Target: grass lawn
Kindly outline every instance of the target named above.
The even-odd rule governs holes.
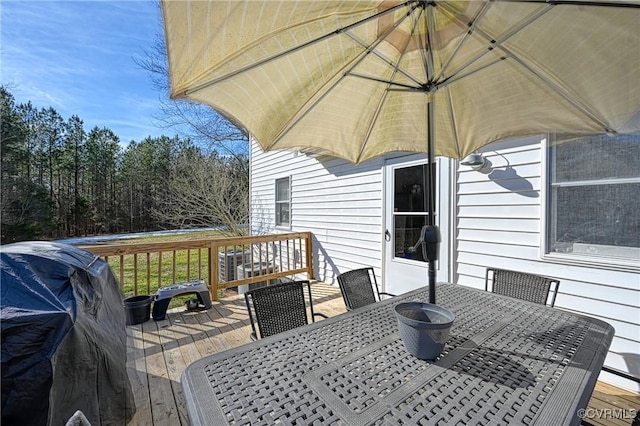
[[[192,249],[190,250],[180,250],[157,253],[117,256],[110,256],[108,262],[118,280],[124,282],[123,289],[125,298],[136,295],[135,287],[137,282],[137,295],[154,295],[157,291],[158,287],[202,279],[207,281],[208,261],[208,249]],[[118,244],[141,244],[159,241],[178,241],[221,238],[226,237],[218,231],[201,231],[175,235],[157,235],[146,237],[137,237],[129,239],[118,240]],[[193,299],[196,295],[186,295],[172,298],[170,308],[183,306],[188,299]],[[123,262],[122,275],[121,274],[121,261]],[[224,297],[223,293],[218,297]]]

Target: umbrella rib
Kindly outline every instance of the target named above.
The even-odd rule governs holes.
[[[354,35],[347,32],[343,33],[362,47],[369,53],[373,54],[385,62],[390,66],[395,69],[409,79],[415,82],[416,84],[421,86],[422,84],[419,80],[392,63],[392,61],[384,56],[379,52],[375,48],[383,41],[401,24],[407,19],[418,6],[416,3],[412,9],[408,11],[402,19],[400,19],[382,35],[372,44],[370,46],[365,43]],[[354,65],[351,69],[352,69],[365,58],[363,57],[359,62]]]
[[[385,102],[390,91],[391,85],[402,86],[402,85],[398,83],[392,82],[396,74],[401,73],[399,65],[406,52],[406,49],[409,44],[408,40],[402,51],[399,56],[395,65],[392,65],[393,69],[393,73],[391,77],[391,81],[387,82],[387,87],[377,106],[375,113],[373,115],[368,127],[367,132],[365,136],[361,145],[360,150],[358,154],[357,161],[359,161],[362,155],[370,137],[373,131],[374,126],[377,121],[381,111],[382,107]],[[419,90],[410,86],[405,86],[408,88],[412,90],[412,91]]]
[[[348,75],[353,75],[347,71],[342,73],[342,76],[339,78],[312,103],[305,108],[301,108],[299,113],[295,115],[293,121],[287,123],[282,126],[282,130],[265,149],[266,150],[270,149],[273,146],[283,137],[301,120],[309,113],[313,110],[313,108],[317,105],[341,82],[344,77]],[[381,82],[389,84],[386,80]]]
[[[404,7],[413,1],[407,1],[399,4],[382,11],[376,13],[370,16],[321,36],[261,60],[252,64],[245,66],[234,71],[195,86],[191,89],[185,90],[185,96],[197,92],[210,86],[216,84],[263,65],[322,41],[329,38],[345,33],[351,29],[383,16],[396,10]]]
[[[422,85],[418,86],[413,86],[379,78],[373,77],[351,72],[346,73],[350,76],[356,77],[373,81],[387,84],[391,86],[398,86],[398,88],[407,89],[406,91],[417,91],[421,92],[424,91]],[[402,72],[399,69],[398,72]],[[393,90],[392,88],[387,90]]]
[[[540,2],[533,0],[525,0],[534,3],[542,3],[550,7],[542,9],[508,33],[500,40],[495,40],[489,35],[479,28],[475,27],[475,33],[479,35],[491,43],[491,48],[472,59],[460,68],[463,69],[467,68],[489,52],[494,49],[499,49],[504,52],[508,58],[511,58],[553,90],[556,93],[579,110],[586,116],[595,122],[607,132],[614,132],[596,113],[592,111],[583,104],[572,97],[565,88],[555,83],[534,70],[504,46],[504,42],[550,11],[558,2]],[[501,60],[506,59],[506,57],[463,75],[459,75],[454,78],[449,78],[437,86],[440,87],[451,84],[497,63]],[[447,11],[454,19],[460,20],[447,6],[443,4],[443,9]],[[565,2],[561,4],[578,4],[578,2]],[[499,0],[502,1],[512,1],[510,0]]]
[[[420,48],[419,51],[421,55],[423,60],[423,64],[425,64],[425,82],[423,83],[417,82],[420,86],[419,90],[424,92],[430,82],[429,77],[429,71],[426,64],[428,60],[426,56],[427,46],[426,47],[425,42],[421,37],[416,37],[420,44]],[[422,7],[420,15],[415,18],[413,25],[411,34],[414,34],[419,23],[420,19],[427,19],[422,17],[426,15],[426,7]],[[403,56],[406,51],[407,43],[403,52]]]
[[[482,66],[467,72],[463,74],[458,74],[455,76],[449,77],[437,83],[436,87],[439,89],[450,85],[456,82],[464,79],[470,76],[486,69],[501,62],[507,58],[503,56],[493,61]]]
[[[550,7],[541,9],[532,15],[526,20],[522,22],[519,26],[515,27],[500,40],[496,40],[491,37],[475,26],[475,20],[473,30],[491,43],[491,46],[478,54],[459,67],[458,73],[463,70],[469,68],[475,63],[494,49],[501,46],[506,41],[524,29],[532,23],[537,20],[552,9],[551,5]],[[455,12],[446,4],[442,3],[439,4],[443,11],[447,13],[452,19],[454,19],[463,25],[467,25],[463,20],[462,22]],[[469,73],[454,78],[453,75],[445,80],[449,84],[467,77],[482,69],[486,68],[488,66],[485,66]],[[449,61],[450,62],[454,55],[452,55]],[[471,31],[466,34],[470,35]]]
[[[367,54],[373,53],[384,61],[394,69],[394,74],[402,71],[389,60],[379,55],[375,48],[379,44],[412,13],[409,11],[404,18],[400,20],[385,33],[381,36],[370,46],[363,43],[355,37],[345,31],[344,34],[362,46],[365,50],[365,54],[361,54],[360,58],[336,81],[326,90],[311,104],[305,108],[301,108],[299,113],[294,116],[294,120],[281,126],[283,130],[274,137],[272,142],[265,148],[268,149],[275,145],[279,140],[287,134],[289,130],[295,126],[301,120],[323,99],[324,99],[331,90],[338,85],[343,78],[348,75],[379,82],[389,85],[395,85],[404,87],[415,91],[420,89],[411,86],[375,78],[351,72],[357,65],[363,61]],[[370,135],[371,125],[367,135]],[[415,81],[412,77],[408,76],[407,77]],[[415,84],[421,84],[418,80]],[[418,6],[414,5],[413,10]],[[398,60],[399,63],[402,56]],[[377,111],[374,116],[377,116]],[[403,6],[409,4],[405,3]]]
[[[434,62],[433,48],[434,44],[432,37],[433,37],[432,33],[429,29],[435,28],[435,23],[433,15],[433,8],[425,9],[424,13],[428,30],[426,32],[426,45],[427,46],[423,45],[421,50],[423,53],[423,60],[428,83],[433,83],[434,67],[435,67]],[[427,48],[428,45],[431,48]],[[431,2],[429,5],[432,6]]]
[[[396,86],[396,88],[387,87],[387,91],[424,92],[426,85],[409,75],[402,69],[399,66],[400,62],[406,51],[409,42],[408,39],[401,54],[396,64],[391,63],[391,61],[383,57],[376,51],[372,51],[370,52],[387,62],[387,64],[391,66],[394,71],[402,74],[417,84],[417,86],[412,86],[408,84],[405,84],[390,80],[386,80],[379,78],[358,74],[353,72],[349,72],[349,75],[369,80],[387,84],[389,86]],[[360,43],[363,47],[367,48],[365,44],[354,38],[355,41]],[[422,44],[420,49],[424,54],[425,48],[424,44]],[[414,29],[418,24],[419,16],[414,23]],[[397,22],[396,27],[401,24],[404,20]],[[384,39],[390,32],[381,37]],[[424,13],[424,8],[422,8],[422,13]],[[406,17],[410,16],[408,13]]]
[[[447,91],[448,97],[447,95],[447,100],[449,104],[449,112],[450,118],[452,125],[452,129],[454,138],[456,145],[456,156],[461,157],[460,153],[462,152],[460,145],[459,139],[459,135],[457,130],[457,126],[456,117],[453,111],[453,103],[451,95],[451,91]]]
[[[509,58],[515,61],[549,87],[556,93],[568,102],[574,106],[586,116],[602,127],[605,132],[610,133],[617,133],[610,126],[593,111],[592,111],[585,105],[573,97],[566,88],[545,77],[516,56],[509,50],[503,46],[498,47],[508,54]]]
[[[362,155],[371,135],[373,131],[374,125],[378,119],[384,103],[388,95],[389,91],[385,90],[383,95],[380,100],[367,130],[367,132],[360,147],[360,149],[357,158],[357,162],[359,162]]]
[[[466,64],[463,68],[465,68],[493,49],[498,49],[506,54],[506,58],[500,58],[500,60],[509,58],[513,60],[532,74],[564,99],[575,107],[587,117],[599,125],[606,132],[616,132],[608,126],[606,122],[602,119],[593,111],[573,97],[566,88],[558,84],[547,78],[528,65],[521,59],[502,44],[508,39],[525,28],[533,22],[538,19],[553,8],[554,4],[551,4],[549,8],[546,8],[533,15],[527,20],[508,34],[502,40],[496,41],[488,34],[479,28],[476,28],[475,33],[478,34],[486,40],[491,43],[491,48],[482,54]],[[454,79],[448,80],[447,85],[457,81],[483,69],[481,68]],[[488,64],[485,68],[493,64]]]
[[[491,3],[487,2],[471,21],[470,23],[465,23],[456,18],[461,24],[467,26],[468,29],[460,42],[456,47],[445,64],[443,65],[441,70],[439,74],[434,78],[437,82],[444,74],[461,48],[465,45],[471,35],[476,28],[477,24],[488,11]],[[451,13],[451,11],[445,8],[447,12]]]
[[[612,7],[616,8],[621,7],[636,8],[640,8],[640,3],[618,2],[602,2],[579,0],[511,0],[492,0],[497,2],[516,3],[534,3],[550,5],[563,5],[603,7]]]

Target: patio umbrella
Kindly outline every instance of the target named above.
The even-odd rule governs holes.
[[[204,102],[251,132],[264,150],[295,149],[335,156],[357,163],[391,152],[427,152],[430,168],[435,155],[461,158],[498,139],[555,131],[570,135],[640,131],[640,5],[637,1],[548,1],[544,0],[468,1],[178,1],[162,1],[172,97]],[[433,221],[435,187],[431,178],[426,238],[435,244],[440,237]],[[431,245],[429,259],[430,303],[435,303],[435,258],[438,245]]]

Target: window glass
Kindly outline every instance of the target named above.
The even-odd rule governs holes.
[[[640,254],[640,210],[638,202],[640,195],[640,134],[617,136],[599,136],[554,143],[549,149],[550,171],[548,252],[637,259]]]
[[[275,226],[290,226],[290,179],[288,176],[287,178],[276,179],[276,191],[275,198],[276,202],[275,209]]]
[[[288,201],[289,199],[289,178],[285,178],[281,179],[276,180],[276,200],[279,201]]]
[[[427,224],[428,218],[427,214],[428,192],[427,169],[426,164],[408,167],[398,168],[394,170],[394,204],[393,208],[394,220],[394,249],[395,257],[410,259],[418,261],[425,261],[422,256],[421,245],[417,245],[419,240],[422,227]]]

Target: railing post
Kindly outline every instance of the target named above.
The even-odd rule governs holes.
[[[306,263],[307,261],[307,274],[309,281],[314,279],[313,273],[314,274],[313,262],[312,243],[312,232],[306,232],[305,239]]]
[[[218,244],[214,239],[211,243],[209,250],[209,269],[208,274],[210,286],[210,293],[212,301],[218,301],[219,272],[218,249]]]

